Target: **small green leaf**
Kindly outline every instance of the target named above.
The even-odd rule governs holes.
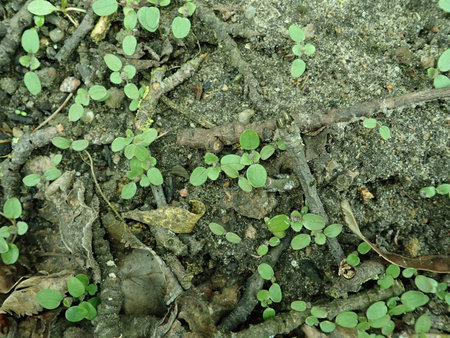
[[[296,311],[301,312],[305,311],[307,307],[306,302],[302,301],[293,301],[290,306],[291,306],[292,310]]]
[[[125,67],[124,65],[123,71],[127,76],[128,80],[130,80],[135,77],[136,72],[136,68],[132,65],[126,65]],[[140,96],[141,96],[140,92],[139,95]]]
[[[137,187],[135,182],[131,182],[123,186],[121,193],[121,198],[126,200],[130,199],[136,194],[137,188]]]
[[[237,178],[239,174],[238,171],[245,167],[240,162],[240,156],[232,154],[231,154],[223,156],[220,161],[221,165],[221,169],[225,172],[226,175],[232,178]]]
[[[149,180],[152,185],[157,186],[161,185],[163,182],[163,178],[161,173],[160,170],[154,167],[151,167],[147,172],[147,176]]]
[[[273,269],[269,264],[265,263],[261,263],[258,267],[258,272],[262,279],[269,280],[274,276],[274,272]]]
[[[75,103],[71,105],[69,109],[69,121],[73,122],[77,121],[82,117],[84,110],[83,106],[81,104]]]
[[[306,65],[304,61],[300,59],[297,59],[293,61],[291,67],[291,76],[295,78],[297,78],[301,76],[305,71],[306,67]]]
[[[110,81],[115,84],[121,84],[123,80],[122,77],[121,77],[119,72],[112,72],[110,75]]]
[[[260,245],[257,249],[257,253],[259,256],[263,256],[267,254],[269,249],[267,245]]]
[[[124,7],[123,9],[124,15],[124,20],[123,22],[124,26],[126,29],[131,31],[132,30],[136,27],[137,21],[137,14],[133,8],[128,7]]]
[[[36,298],[39,304],[44,308],[50,310],[56,309],[60,304],[63,298],[63,296],[61,292],[56,290],[48,289],[42,289],[36,294]]]
[[[345,328],[353,328],[357,326],[358,322],[358,316],[356,313],[349,311],[345,311],[347,312],[342,312],[337,315],[335,319],[336,323],[341,326]]]
[[[136,49],[137,43],[137,41],[135,37],[131,35],[129,35],[125,37],[122,42],[122,48],[125,54],[130,56],[134,54]]]
[[[215,154],[208,152],[207,152],[204,157],[205,163],[209,165],[220,162],[219,161],[219,159]]]
[[[277,215],[270,219],[267,223],[267,225],[269,229],[272,233],[276,232],[280,232],[284,231],[288,229],[290,225],[289,217],[283,214],[279,214],[281,215]]]
[[[245,178],[241,176],[240,176],[238,180],[238,185],[244,192],[248,192],[247,193],[252,191],[252,186],[249,181]]]
[[[38,52],[39,48],[39,37],[37,32],[35,28],[25,30],[22,34],[21,40],[21,44],[23,48],[27,53],[34,54]]]
[[[247,178],[249,182],[253,187],[257,188],[262,187],[266,184],[267,178],[267,173],[265,169],[262,165],[258,164],[254,164],[250,166],[249,166],[246,173]]]
[[[90,320],[94,319],[97,315],[97,311],[94,306],[90,303],[86,301],[82,301],[78,306],[85,309],[87,313],[84,317],[85,319]]]
[[[175,38],[181,39],[187,36],[189,33],[191,27],[191,23],[189,19],[187,18],[179,17],[175,17],[171,24],[173,35],[174,33]]]
[[[376,328],[382,328],[388,326],[391,319],[390,320],[390,315],[387,314],[383,316],[383,317],[371,320],[369,320],[371,327]]]
[[[96,294],[98,290],[98,288],[96,284],[89,284],[86,288],[86,290],[90,296],[92,296]]]
[[[415,324],[415,332],[418,333],[424,333],[429,331],[431,327],[431,321],[429,315],[425,314],[422,314],[417,320]]]
[[[363,126],[366,128],[371,129],[375,128],[377,124],[377,120],[373,118],[368,118],[363,121]]]
[[[314,236],[314,240],[316,244],[320,245],[324,245],[326,242],[326,238],[327,238],[324,233],[320,232],[321,233],[316,233]]]
[[[281,139],[277,141],[277,146],[280,150],[285,151],[287,149],[284,141],[285,140],[281,140]]]
[[[366,312],[366,315],[369,321],[379,319],[383,317],[387,314],[387,307],[384,301],[378,301],[370,305]]]
[[[404,305],[409,307],[416,308],[424,305],[428,303],[429,299],[429,297],[421,292],[419,291],[413,290],[409,290],[411,291],[407,291],[401,295],[401,300]]]
[[[304,41],[306,36],[305,35],[304,31],[299,27],[295,25],[291,25],[289,28],[289,35],[293,41],[294,40],[296,42],[300,42]]]
[[[251,129],[248,129],[241,133],[240,138],[240,144],[242,148],[246,150],[250,150],[258,148],[260,141],[259,137],[255,130]]]
[[[139,145],[134,147],[134,155],[139,161],[144,162],[150,155],[149,151],[145,146]]]
[[[347,263],[353,266],[355,266],[359,265],[360,261],[360,259],[357,254],[352,253],[347,256]]]
[[[305,319],[305,323],[310,326],[314,326],[318,325],[319,321],[317,317],[313,316],[309,316]]]
[[[442,195],[446,195],[450,194],[450,184],[441,184],[436,187],[436,191],[437,193]]]
[[[326,320],[319,323],[319,326],[322,331],[322,332],[327,333],[333,332],[336,327],[336,325],[332,322]]]
[[[82,307],[78,305],[79,306],[71,306],[70,308],[66,310],[65,315],[66,319],[71,322],[78,322],[84,319],[88,314],[88,312],[85,307]]]
[[[3,210],[4,216],[10,219],[16,219],[20,217],[22,213],[22,207],[20,202],[19,199],[14,197],[15,198],[10,198],[5,202],[3,206]]]
[[[302,54],[302,49],[303,49],[301,45],[299,44],[297,44],[293,46],[292,49],[293,54],[294,54],[300,57]]]
[[[124,90],[126,96],[131,99],[138,99],[139,97],[139,90],[135,84],[133,83],[127,83],[129,84],[125,85]]]
[[[71,143],[68,139],[67,139],[63,137],[57,136],[52,139],[52,144],[56,147],[64,150],[69,148]]]
[[[125,146],[129,145],[132,142],[132,138],[117,137],[111,144],[111,149],[113,152],[117,152],[122,150]]]
[[[74,276],[67,281],[67,286],[69,294],[73,297],[77,298],[84,294],[85,292],[85,286],[84,286],[82,281]]]
[[[450,79],[446,76],[441,74],[434,78],[434,87],[438,89],[441,88],[449,87],[450,85]]]
[[[56,154],[53,159],[54,166],[55,165],[59,165],[62,159],[62,155],[60,154]]]
[[[327,316],[328,315],[326,310],[318,306],[313,306],[311,309],[311,315],[318,318],[326,318]]]
[[[439,0],[439,7],[443,10],[448,13],[450,12],[450,0]]]
[[[52,167],[44,172],[44,177],[47,181],[51,181],[55,180],[61,176],[62,174],[61,170],[53,166],[54,167]]]
[[[122,63],[120,59],[116,56],[112,54],[105,54],[104,56],[104,60],[109,69],[113,71],[119,71],[122,67]]]
[[[436,195],[436,191],[434,186],[429,186],[420,189],[419,193],[422,198],[430,198]]]
[[[190,176],[190,178],[189,180],[191,184],[195,186],[199,186],[206,182],[208,176],[207,173],[207,169],[203,167],[198,167],[194,169]]]
[[[258,291],[257,296],[258,301],[263,302],[261,301],[266,301],[270,298],[270,294],[268,290],[263,289]]]
[[[399,277],[401,271],[399,266],[394,264],[390,264],[386,270],[384,274],[392,276],[394,279]]]
[[[343,224],[331,224],[324,229],[324,234],[329,238],[334,238],[338,236],[342,231],[343,226],[341,225]]]
[[[430,79],[434,79],[438,74],[439,76],[439,70],[435,68],[432,67],[427,70],[427,75]]]
[[[406,268],[404,271],[403,269],[402,276],[406,278],[411,278],[415,273],[416,275],[417,271],[415,268]]]
[[[291,246],[293,250],[300,250],[306,247],[310,244],[311,240],[311,237],[307,234],[299,234],[294,237],[291,242]]]
[[[219,177],[221,170],[221,168],[219,167],[210,167],[208,168],[207,169],[207,174],[208,178],[214,181]]]
[[[52,13],[53,12],[58,10],[58,8],[56,7],[48,1],[42,0],[35,0],[30,3],[29,4],[27,8],[29,12],[35,15],[37,15],[44,16]]]
[[[417,275],[415,279],[415,284],[418,289],[423,292],[428,293],[435,293],[437,292],[438,282],[435,280],[431,278],[421,275]]]
[[[40,182],[41,178],[42,177],[38,174],[32,174],[25,176],[22,180],[22,181],[26,186],[31,187],[36,185]]]
[[[390,128],[384,125],[379,128],[380,137],[381,136],[384,140],[388,140],[391,137]]]
[[[383,279],[379,279],[377,282],[377,283],[382,289],[386,289],[390,288],[393,284],[394,280],[392,276],[390,275],[386,275]]]
[[[17,260],[19,256],[19,251],[18,247],[14,244],[12,243],[8,243],[8,248],[9,248],[7,252],[1,253],[1,257],[3,261],[3,263],[7,265],[14,264]]]
[[[304,48],[305,48],[305,54],[308,55],[312,55],[315,51],[316,50],[314,45],[307,43]]]
[[[37,74],[31,71],[28,72],[24,74],[24,81],[25,85],[28,90],[32,95],[36,95],[40,93],[42,89],[40,80]]]
[[[77,274],[75,277],[80,280],[85,288],[89,285],[89,277],[87,275],[83,274]]]
[[[225,230],[223,226],[217,223],[211,222],[209,225],[210,230],[214,233],[213,234],[217,235],[219,236],[224,234],[225,232]]]
[[[443,52],[439,58],[437,65],[438,69],[442,72],[446,72],[450,70],[450,48]]]
[[[82,151],[86,149],[88,147],[89,143],[87,140],[75,140],[77,141],[73,141],[71,145],[73,150],[76,151]]]
[[[360,254],[364,254],[368,253],[371,249],[371,247],[365,242],[361,242],[363,243],[360,243],[357,249],[357,250]]]
[[[267,308],[263,311],[263,319],[266,320],[267,320],[271,318],[275,317],[276,313],[274,309],[269,307]]]
[[[0,236],[0,254],[1,254],[5,253],[9,251],[9,247],[7,241],[6,242],[5,238],[3,233],[1,238]],[[9,234],[8,236],[5,237],[9,237]],[[2,228],[4,228],[3,226]]]
[[[241,242],[241,240],[240,236],[239,236],[233,232],[227,232],[225,236],[226,240],[232,243],[236,244]]]
[[[137,15],[139,23],[147,30],[151,32],[155,32],[159,26],[160,14],[160,12],[158,8],[154,7],[141,7],[138,11]]]
[[[75,102],[81,104],[85,106],[89,105],[90,98],[88,93],[85,89],[81,88],[77,90],[77,94],[75,98]]]
[[[264,160],[268,159],[275,151],[275,147],[271,145],[267,145],[263,147],[260,153],[261,159]]]
[[[93,85],[89,90],[88,92],[90,96],[92,99],[100,102],[104,101],[109,97],[109,93],[106,89],[106,88],[100,85]]]
[[[116,12],[118,8],[118,3],[114,0],[96,0],[92,5],[95,14],[99,16],[108,16]]]
[[[309,213],[303,216],[303,220],[302,222],[304,227],[312,231],[318,231],[322,230],[325,226],[325,220],[322,216],[314,214]]]
[[[273,283],[270,287],[269,289],[270,297],[271,298],[273,302],[277,303],[281,302],[282,298],[282,293],[280,285],[277,283]]]

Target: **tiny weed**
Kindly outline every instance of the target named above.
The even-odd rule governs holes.
[[[0,227],[0,256],[3,263],[7,265],[15,263],[19,256],[19,249],[14,243],[14,242],[18,235],[24,235],[28,229],[28,224],[23,221],[17,221],[22,214],[22,206],[18,198],[10,198],[3,204],[3,213],[0,214],[12,224],[9,226],[4,226]]]
[[[378,127],[380,136],[383,138],[381,139],[387,140],[391,137],[391,133],[389,127],[386,126],[381,124],[380,122],[373,118],[368,118],[363,121],[363,125],[365,128],[372,129]]]
[[[226,240],[231,243],[236,244],[240,243],[242,238],[235,233],[233,232],[227,232],[222,225],[212,222],[209,225],[210,230],[216,235],[219,236],[225,235]]]
[[[304,44],[304,39],[305,41],[306,36],[303,30],[299,26],[295,25],[291,25],[289,28],[289,36],[296,44],[292,47],[292,51],[298,58],[294,60],[291,66],[291,77],[297,78],[301,76],[304,72],[306,68],[306,64],[300,57],[304,54],[307,56],[312,55],[315,51],[315,46],[308,43]]]
[[[428,78],[433,79],[434,87],[437,88],[442,88],[450,86],[450,80],[447,76],[442,74],[450,70],[450,49],[446,49],[438,59],[437,68],[430,68],[427,70]],[[449,8],[450,6],[448,3],[447,5]]]

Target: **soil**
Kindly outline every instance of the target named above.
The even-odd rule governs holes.
[[[139,44],[137,58],[152,60],[151,50],[160,56],[167,38],[174,50],[159,63],[167,67],[165,78],[173,74],[189,60],[208,53],[193,75],[164,95],[181,110],[189,112],[191,119],[159,100],[152,115],[153,126],[162,135],[149,147],[164,178],[162,190],[170,207],[192,210],[189,200],[199,200],[207,207],[190,233],[175,234],[166,232],[167,241],[163,243],[153,226],[127,219],[128,233],[114,236],[110,225],[118,222],[96,188],[86,154],[56,148],[50,143],[34,148],[26,163],[15,171],[20,177],[47,169],[56,153],[64,157],[58,168],[69,176],[67,186],[59,183],[57,195],[49,196],[48,181],[30,189],[20,184],[9,186],[6,178],[2,178],[2,202],[11,197],[19,197],[24,207],[23,219],[29,224],[28,233],[16,240],[21,255],[11,272],[14,282],[25,276],[45,276],[67,270],[86,273],[98,284],[100,292],[107,290],[105,271],[113,271],[118,279],[112,288],[116,304],[109,313],[121,316],[119,331],[106,331],[99,321],[112,319],[100,304],[98,319],[74,324],[65,320],[63,311],[42,312],[42,307],[20,318],[14,309],[0,321],[4,335],[22,337],[29,335],[61,337],[114,336],[211,336],[218,333],[221,322],[237,305],[248,286],[247,282],[263,259],[256,254],[257,248],[272,236],[263,219],[300,210],[305,203],[305,195],[298,182],[293,190],[274,192],[257,189],[257,193],[247,194],[240,190],[236,180],[221,174],[218,180],[195,187],[189,183],[189,175],[197,166],[204,166],[205,149],[179,146],[176,135],[187,128],[202,128],[195,121],[207,121],[219,127],[238,121],[241,112],[252,109],[251,123],[278,119],[284,111],[301,115],[324,114],[331,110],[433,88],[426,71],[448,47],[450,33],[449,16],[433,2],[422,0],[394,1],[309,0],[303,1],[222,1],[196,0],[196,4],[213,10],[217,20],[226,26],[248,68],[246,72],[236,65],[235,55],[195,13],[192,19],[191,33],[183,40],[175,39],[169,29],[180,4],[176,1],[161,10],[160,30],[152,34],[141,28],[136,33]],[[429,199],[420,198],[420,188],[449,182],[449,100],[442,99],[377,112],[372,116],[391,129],[391,137],[384,141],[375,129],[365,129],[360,118],[331,125],[317,133],[303,135],[308,163],[330,224],[343,223],[339,201],[349,200],[362,233],[373,243],[385,250],[412,257],[449,254],[450,213],[448,196],[438,195]],[[113,88],[103,56],[109,52],[121,56],[122,13],[115,16],[104,40],[96,42],[87,34],[68,58],[59,63],[54,56],[76,29],[66,18],[58,14],[49,19],[39,33],[41,39],[39,75],[43,83],[43,91],[36,96],[30,95],[23,83],[24,68],[17,61],[23,53],[19,43],[10,63],[3,67],[0,94],[2,132],[14,142],[31,132],[62,104],[68,94],[60,91],[60,84],[68,76],[80,79],[82,89],[98,84]],[[91,101],[88,109],[95,113],[92,121],[69,122],[67,106],[42,129],[58,126],[68,139],[88,139],[96,178],[105,196],[119,213],[161,208],[150,188],[139,187],[136,195],[130,200],[120,199],[120,192],[127,179],[128,161],[122,153],[113,153],[109,144],[128,129],[135,130],[134,113],[128,109],[129,102],[118,86],[107,103]],[[330,289],[338,280],[338,259],[331,254],[327,246],[313,243],[305,249],[294,251],[286,245],[274,267],[276,281],[282,289],[282,301],[273,306],[277,313],[289,312],[292,300],[304,300],[310,305],[329,303],[332,299]],[[414,332],[414,318],[429,312],[445,325],[433,319],[432,332],[448,332],[448,304],[430,293],[431,302],[413,313],[396,317],[395,335]],[[306,71],[297,81],[290,76],[293,43],[287,30],[292,23],[304,28],[307,42],[317,47],[313,55],[304,57]],[[294,169],[286,153],[278,149],[271,158],[263,163],[270,177],[293,176]],[[362,240],[345,227],[337,239],[345,255],[355,252]],[[177,302],[170,298],[160,260],[173,271],[184,290],[178,292]],[[258,304],[232,331],[240,331],[262,322],[263,308]],[[208,226],[213,221],[243,238],[235,245],[212,233]],[[25,3],[18,1],[1,1],[2,21],[7,22]],[[152,68],[139,70],[133,83],[149,86]],[[223,147],[218,156],[242,152],[237,143]],[[109,266],[99,258],[105,245],[111,249],[106,251],[117,267]],[[49,33],[58,27],[64,31],[64,40],[52,42]],[[360,260],[389,264],[372,251]],[[448,275],[421,271],[439,282],[449,283]],[[90,1],[71,1],[70,6],[85,8]],[[367,282],[359,292],[376,287],[376,282]],[[414,282],[403,278],[406,289],[415,289]],[[292,331],[291,336],[311,335],[298,329]],[[370,192],[374,198],[364,201],[362,192]],[[3,302],[13,290],[6,290],[0,298]],[[18,109],[27,113],[25,118],[13,113]],[[267,335],[283,334],[274,327]],[[75,17],[80,23],[84,15],[76,13]],[[15,156],[7,147],[3,154]],[[97,232],[107,229],[105,237]],[[203,89],[196,98],[199,85]]]

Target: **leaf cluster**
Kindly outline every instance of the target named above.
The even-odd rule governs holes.
[[[203,185],[208,178],[214,181],[217,180],[222,171],[230,178],[238,178],[238,184],[241,189],[246,192],[250,192],[254,188],[262,187],[266,184],[267,178],[267,173],[265,169],[258,161],[268,159],[275,151],[275,147],[270,144],[263,147],[259,153],[256,149],[260,146],[260,140],[258,134],[252,129],[247,129],[240,136],[240,144],[242,149],[247,151],[241,155],[233,154],[224,155],[220,160],[215,154],[210,153],[206,153],[204,159],[206,164],[211,165],[207,168],[201,166],[194,169],[190,176],[190,183],[195,186]],[[239,173],[240,171],[247,167],[245,176]]]
[[[433,80],[434,87],[439,88],[450,87],[450,80],[448,76],[441,74],[450,71],[450,48],[442,53],[438,60],[437,68],[430,67],[427,71],[428,77]],[[448,8],[450,8],[450,4],[447,4]]]
[[[49,169],[45,171],[44,171],[43,175],[38,174],[36,173],[30,174],[25,176],[22,180],[25,186],[31,187],[35,186],[41,182],[43,180],[47,181],[51,181],[55,180],[61,176],[62,172],[55,166],[59,165],[62,159],[62,155],[61,154],[57,154],[53,159],[53,161],[54,165]]]
[[[289,28],[289,35],[292,40],[297,43],[292,47],[292,53],[298,57],[298,58],[294,60],[291,66],[291,77],[297,78],[301,76],[304,72],[306,68],[306,64],[300,57],[304,54],[307,56],[312,55],[315,51],[315,46],[311,44],[307,43],[305,45],[304,41],[306,37],[305,33],[299,26],[295,25],[291,25]]]
[[[217,223],[211,222],[209,225],[210,230],[216,235],[219,236],[225,235],[226,240],[231,243],[236,244],[240,243],[241,241],[241,237],[235,233],[234,232],[226,231],[224,227],[221,225]]]
[[[441,184],[436,187],[432,186],[428,186],[420,189],[419,193],[422,198],[431,198],[436,195],[436,193],[440,194],[441,195],[448,195],[450,198],[450,184],[444,183],[445,184]]]
[[[391,133],[389,127],[383,125],[378,121],[374,118],[368,118],[363,121],[363,125],[364,127],[369,129],[373,129],[377,127],[380,135],[382,139],[387,140],[391,137]]]
[[[29,54],[24,55],[19,58],[19,63],[30,70],[24,74],[24,81],[25,85],[28,90],[32,95],[36,95],[40,93],[42,89],[41,83],[38,75],[34,72],[40,65],[39,61],[35,55],[39,50],[39,37],[36,28],[31,28],[26,30],[22,33],[21,42],[22,48]]]
[[[257,294],[257,300],[260,302],[261,306],[266,308],[263,312],[263,319],[266,320],[271,318],[276,315],[276,311],[271,307],[272,303],[280,303],[282,299],[282,293],[280,285],[276,282],[273,267],[266,263],[261,263],[258,267],[258,273],[262,279],[266,280],[270,280],[272,283],[268,290],[264,289],[259,290]]]
[[[56,147],[63,150],[71,148],[73,150],[79,152],[84,150],[88,147],[89,143],[87,140],[78,140],[72,141],[68,139],[63,137],[57,136],[52,139],[52,144]]]
[[[156,129],[151,128],[138,135],[134,135],[132,131],[128,129],[126,132],[126,137],[119,137],[114,140],[111,146],[113,152],[125,151],[124,152],[125,157],[130,161],[129,164],[130,169],[127,173],[127,177],[133,181],[124,186],[121,193],[121,198],[126,199],[130,199],[136,194],[137,188],[136,181],[139,181],[139,186],[146,187],[151,184],[157,186],[163,184],[163,178],[161,172],[156,166],[157,160],[151,156],[148,147],[158,136]]]
[[[6,200],[3,206],[3,216],[8,219],[11,224],[10,226],[4,226],[0,227],[0,256],[3,263],[7,265],[14,264],[17,260],[19,256],[19,251],[18,247],[13,243],[18,235],[23,235],[27,232],[28,228],[28,224],[23,221],[16,221],[21,217],[22,213],[22,206],[18,198],[10,198]]]
[[[67,289],[70,296],[65,297],[60,291],[51,289],[42,289],[35,295],[38,302],[43,308],[51,310],[58,308],[62,302],[64,306],[68,308],[65,313],[66,319],[71,322],[78,322],[84,319],[91,320],[97,316],[97,307],[100,302],[99,298],[95,296],[98,290],[97,285],[89,282],[88,276],[84,274],[79,274],[67,280]],[[73,305],[73,302],[78,302],[78,305]]]

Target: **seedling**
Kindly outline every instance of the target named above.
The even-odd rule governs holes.
[[[267,173],[264,167],[258,161],[267,159],[275,152],[275,147],[269,144],[263,147],[260,152],[256,151],[260,144],[260,140],[258,134],[252,129],[248,129],[243,132],[240,137],[240,144],[242,149],[247,151],[240,156],[236,154],[231,154],[223,156],[220,160],[215,154],[210,153],[206,153],[204,158],[206,164],[211,166],[207,168],[203,167],[198,167],[194,169],[190,176],[190,183],[196,187],[206,182],[207,179],[216,180],[222,171],[230,178],[238,178],[238,184],[240,188],[246,192],[250,192],[254,188],[262,187],[266,184],[267,178]],[[247,166],[245,177],[238,172],[246,167]]]
[[[274,274],[273,268],[269,264],[265,263],[261,263],[258,267],[258,272],[261,278],[265,280],[270,280],[272,283],[268,290],[262,289],[257,293],[257,298],[261,305],[261,306],[266,308],[263,312],[263,319],[266,320],[271,318],[275,316],[276,312],[270,305],[273,303],[280,303],[282,299],[282,293],[280,285],[276,281]]]
[[[18,198],[10,198],[3,204],[3,211],[0,215],[7,219],[12,224],[9,226],[4,226],[0,227],[0,257],[4,264],[14,264],[17,260],[19,256],[19,249],[14,243],[14,242],[18,235],[24,235],[28,229],[28,224],[23,221],[17,221],[22,214],[22,206]]]
[[[50,181],[56,180],[56,179],[60,177],[62,173],[61,172],[56,166],[59,165],[62,159],[62,155],[61,154],[57,154],[53,159],[54,166],[44,172],[42,177],[40,174],[30,174],[24,177],[22,180],[25,186],[31,187],[35,186],[43,180]]]
[[[36,294],[36,298],[38,302],[43,308],[51,310],[58,308],[62,302],[64,306],[68,308],[65,313],[66,319],[71,322],[78,322],[84,319],[91,320],[97,316],[97,307],[100,302],[99,298],[95,296],[98,290],[97,285],[90,283],[88,277],[84,274],[79,274],[67,280],[67,289],[70,296],[64,296],[59,290],[43,289]],[[78,302],[78,305],[73,305],[74,302]]]
[[[437,68],[428,68],[427,73],[429,78],[433,79],[434,87],[439,88],[450,87],[450,80],[447,76],[442,74],[450,70],[450,48],[445,51],[442,54],[438,59]],[[447,4],[443,6],[448,9],[450,6],[448,3],[450,3],[448,0]]]
[[[33,14],[42,18],[46,15],[48,15],[54,12],[62,12],[77,28],[78,24],[69,14],[70,11],[85,13],[86,11],[82,9],[71,7],[67,7],[67,0],[61,0],[61,7],[57,7],[48,1],[44,0],[34,0],[30,2],[27,8],[29,12]]]
[[[444,184],[441,184],[436,187],[432,186],[428,186],[421,189],[420,189],[419,193],[422,198],[431,198],[436,195],[436,193],[440,194],[441,195],[448,195],[450,198],[450,184]]]
[[[52,144],[56,147],[63,150],[71,148],[73,150],[79,152],[84,150],[88,147],[89,143],[87,140],[78,140],[72,141],[68,139],[63,137],[57,136],[52,139]]]
[[[289,28],[289,34],[292,40],[297,43],[292,47],[292,51],[294,55],[298,56],[298,58],[294,60],[291,66],[291,77],[297,78],[301,76],[304,72],[306,68],[306,64],[300,57],[304,54],[308,56],[313,54],[315,51],[315,46],[309,43],[305,44],[304,43],[306,36],[303,30],[299,26],[295,25],[291,25]]]
[[[196,9],[196,5],[190,0],[184,0],[184,5],[178,9],[178,12],[184,16],[180,17],[176,17],[172,22],[171,28],[173,33],[176,38],[182,39],[188,35],[191,27],[191,23],[188,17],[192,16]]]
[[[136,182],[139,181],[139,186],[146,187],[151,184],[157,186],[163,184],[163,178],[160,171],[156,167],[157,160],[151,156],[148,147],[158,136],[158,132],[153,128],[147,130],[135,136],[131,130],[126,130],[126,137],[119,137],[114,140],[111,146],[113,152],[118,152],[124,150],[124,154],[127,159],[130,160],[130,169],[127,173],[127,177],[133,181],[124,186],[121,193],[121,198],[126,199],[130,199],[136,194],[137,188]]]
[[[236,244],[240,243],[241,242],[241,238],[236,233],[232,232],[227,232],[222,225],[212,222],[209,225],[210,230],[216,235],[219,236],[225,235],[226,240],[231,243]]]
[[[389,127],[386,126],[381,124],[380,122],[373,118],[368,118],[363,121],[363,125],[364,127],[369,129],[373,129],[377,127],[379,128],[379,133],[381,137],[385,140],[387,140],[390,138],[391,134]]]
[[[35,56],[39,49],[39,37],[36,28],[31,28],[24,31],[21,38],[21,44],[23,48],[28,54],[20,57],[19,61],[21,65],[29,69],[29,71],[25,73],[24,77],[24,81],[25,85],[28,90],[32,95],[36,95],[40,93],[42,89],[41,83],[39,77],[34,71],[40,66],[40,62]]]

